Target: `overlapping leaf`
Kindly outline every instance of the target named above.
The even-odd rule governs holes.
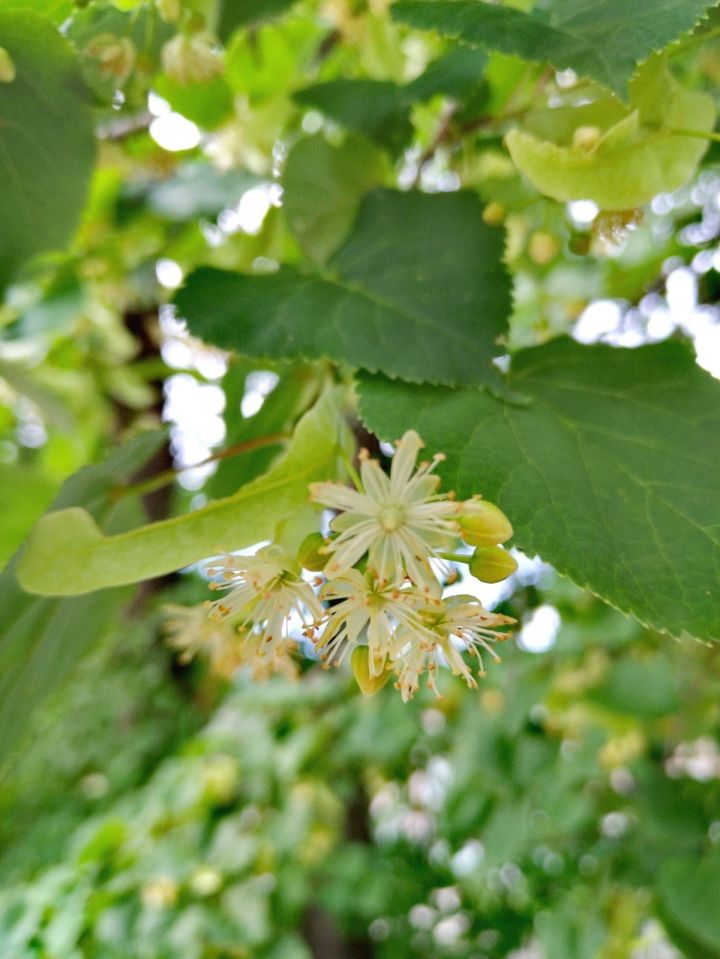
[[[0,46],[8,52],[16,68],[16,77],[10,82],[0,83],[0,221],[0,288],[7,283],[22,264],[35,254],[64,246],[77,222],[85,200],[95,155],[92,114],[76,60],[67,42],[50,22],[28,10],[0,12]]]
[[[518,546],[541,556],[609,602],[659,630],[711,640],[720,640],[720,613],[717,602],[720,568],[720,384],[697,367],[683,345],[669,342],[633,350],[581,346],[565,338],[516,355],[509,384],[526,401],[511,405],[482,392],[420,389],[379,378],[366,378],[361,385],[361,412],[369,427],[390,440],[413,426],[433,449],[448,453],[444,471],[447,483],[463,496],[478,492],[497,502],[514,523]]]
[[[506,332],[510,303],[509,280],[502,262],[503,232],[483,224],[481,204],[475,194],[464,192],[431,195],[378,190],[365,197],[351,238],[330,261],[330,273],[306,276],[290,266],[268,275],[250,275],[203,268],[193,273],[176,297],[177,310],[188,321],[191,331],[208,342],[252,356],[264,358],[327,358],[410,380],[452,384],[479,384],[494,379],[490,361],[500,350],[497,340]]]
[[[527,14],[508,6],[500,6],[478,0],[401,0],[391,8],[396,18],[419,28],[434,28],[468,42],[533,61],[548,61],[558,69],[573,68],[579,75],[591,77],[624,98],[627,83],[639,62],[691,29],[713,3],[706,0],[645,0],[634,4],[621,0],[555,0],[548,15],[537,13]]]

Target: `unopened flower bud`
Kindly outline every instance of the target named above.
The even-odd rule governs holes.
[[[543,231],[536,231],[530,237],[528,243],[528,256],[537,264],[543,266],[551,262],[557,255],[559,251],[559,245],[555,237],[550,233]]]
[[[463,539],[470,545],[478,547],[496,545],[507,541],[513,534],[513,528],[505,514],[495,505],[484,500],[471,500],[463,503],[459,523]]]
[[[85,49],[85,55],[96,62],[101,74],[122,84],[128,79],[134,67],[136,51],[134,45],[131,40],[125,37],[118,37],[111,34],[100,34],[92,39]]]
[[[182,15],[182,7],[181,0],[156,0],[157,9],[162,19],[168,23],[178,23]]]
[[[504,222],[506,211],[504,205],[496,201],[493,201],[484,208],[482,216],[485,223],[489,225],[499,225]]]
[[[0,83],[10,83],[16,78],[16,70],[15,65],[8,51],[4,48],[0,47]]]
[[[573,134],[572,143],[573,148],[587,152],[591,152],[598,144],[602,136],[601,130],[595,126],[581,126],[576,128]]]
[[[220,74],[223,69],[222,59],[212,45],[212,40],[203,34],[189,36],[178,34],[164,45],[162,51],[162,62],[164,70],[170,78],[182,85],[208,82]]]
[[[355,648],[352,653],[351,664],[353,675],[362,693],[367,696],[371,696],[377,693],[388,681],[392,671],[385,669],[377,676],[371,675],[369,665],[369,648],[366,644]]]
[[[305,569],[314,572],[321,572],[327,563],[329,558],[328,554],[324,550],[326,542],[324,536],[319,532],[314,532],[306,536],[299,548],[297,556],[299,564]]]
[[[518,569],[518,565],[514,557],[499,545],[476,548],[469,565],[469,570],[472,576],[486,583],[497,583],[507,578]]]

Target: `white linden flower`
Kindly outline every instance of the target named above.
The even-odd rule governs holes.
[[[418,689],[421,675],[427,671],[429,688],[435,689],[434,676],[440,652],[455,675],[462,675],[467,685],[477,689],[477,682],[464,659],[457,640],[461,641],[465,651],[478,659],[478,675],[483,676],[485,672],[480,650],[486,651],[497,663],[501,660],[489,644],[507,639],[509,634],[496,631],[497,627],[515,623],[513,618],[487,611],[471,596],[460,595],[452,597],[435,608],[422,611],[424,629],[422,634],[403,629],[398,632],[393,658],[393,667],[398,677],[397,685],[405,701],[409,700]],[[428,642],[428,632],[432,636]]]
[[[231,676],[242,662],[237,633],[228,622],[209,619],[204,604],[187,607],[168,603],[164,608],[170,617],[165,621],[164,626],[168,644],[178,650],[180,663],[186,663],[199,653],[207,656],[214,671],[222,675]]]
[[[326,583],[320,591],[321,599],[335,602],[327,612],[327,623],[322,634],[316,642],[316,647],[325,662],[334,661],[339,666],[349,650],[355,647],[362,632],[366,629],[369,649],[369,671],[371,676],[381,675],[394,644],[394,632],[399,625],[414,634],[426,632],[416,610],[427,601],[417,590],[377,580],[370,571],[364,575],[355,569],[350,569],[341,576]]]
[[[324,611],[311,586],[300,578],[297,563],[280,547],[273,545],[261,548],[255,556],[228,556],[219,566],[216,562],[208,572],[212,575],[221,575],[222,582],[210,584],[212,589],[229,591],[228,595],[210,605],[210,619],[220,620],[238,616],[243,633],[259,626],[261,644],[258,653],[263,656],[271,650],[279,654],[286,652],[291,642],[288,635],[290,613],[296,612],[302,621],[308,626],[322,617]]]
[[[429,563],[435,548],[449,548],[456,540],[459,528],[454,519],[461,507],[444,495],[437,495],[438,477],[429,474],[443,457],[439,454],[414,472],[418,453],[423,444],[416,432],[408,431],[398,443],[388,479],[377,462],[366,458],[361,463],[362,490],[354,490],[339,484],[328,482],[311,484],[311,496],[314,501],[342,512],[331,523],[332,530],[341,534],[326,547],[332,556],[325,570],[327,576],[333,578],[344,574],[369,551],[369,567],[386,583],[401,582],[407,574],[427,595],[438,596],[442,591]]]

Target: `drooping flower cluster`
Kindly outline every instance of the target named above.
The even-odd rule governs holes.
[[[252,651],[262,670],[269,671],[297,646],[292,636],[300,633],[312,642],[323,663],[339,665],[350,655],[353,672],[362,691],[375,692],[393,675],[405,701],[414,695],[424,674],[431,689],[438,665],[443,663],[473,687],[478,685],[468,660],[476,659],[476,675],[484,675],[481,651],[498,660],[492,645],[508,635],[497,630],[514,620],[488,611],[470,594],[443,598],[443,590],[456,574],[450,561],[469,562],[472,574],[491,583],[506,578],[516,567],[515,561],[499,546],[513,534],[508,520],[496,506],[478,498],[459,503],[452,494],[439,493],[440,480],[433,471],[441,456],[415,466],[422,442],[413,430],[399,440],[388,477],[377,462],[362,454],[354,488],[330,481],[310,485],[311,500],[334,511],[327,540],[313,533],[300,548],[297,559],[277,544],[264,547],[254,556],[229,555],[211,564],[211,588],[224,594],[209,606],[205,640],[190,642],[180,631],[173,641],[189,655],[205,642],[211,656],[223,663],[217,629],[229,630],[238,649]],[[463,541],[477,547],[473,555],[453,552]],[[301,567],[323,574],[310,582],[303,577]]]

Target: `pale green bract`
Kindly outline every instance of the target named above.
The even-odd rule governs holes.
[[[105,535],[88,512],[80,507],[51,512],[40,520],[31,535],[18,565],[18,579],[26,591],[48,595],[75,595],[158,576],[196,562],[221,550],[235,550],[272,537],[277,525],[300,509],[307,502],[309,482],[336,475],[338,457],[343,441],[339,411],[345,394],[343,388],[333,388],[324,394],[315,406],[299,423],[287,452],[282,459],[264,475],[244,486],[231,496],[212,502],[202,509],[113,536]]]
[[[527,118],[525,128],[512,130],[506,137],[506,144],[514,162],[540,192],[559,201],[592,200],[603,210],[620,211],[642,206],[659,193],[673,191],[689,180],[707,148],[709,141],[681,132],[688,129],[697,134],[711,133],[715,122],[715,109],[713,99],[704,93],[683,89],[653,63],[631,85],[631,107],[627,110],[613,97],[606,97],[594,103],[576,108],[547,109]],[[582,143],[583,131],[597,132],[597,142]]]

